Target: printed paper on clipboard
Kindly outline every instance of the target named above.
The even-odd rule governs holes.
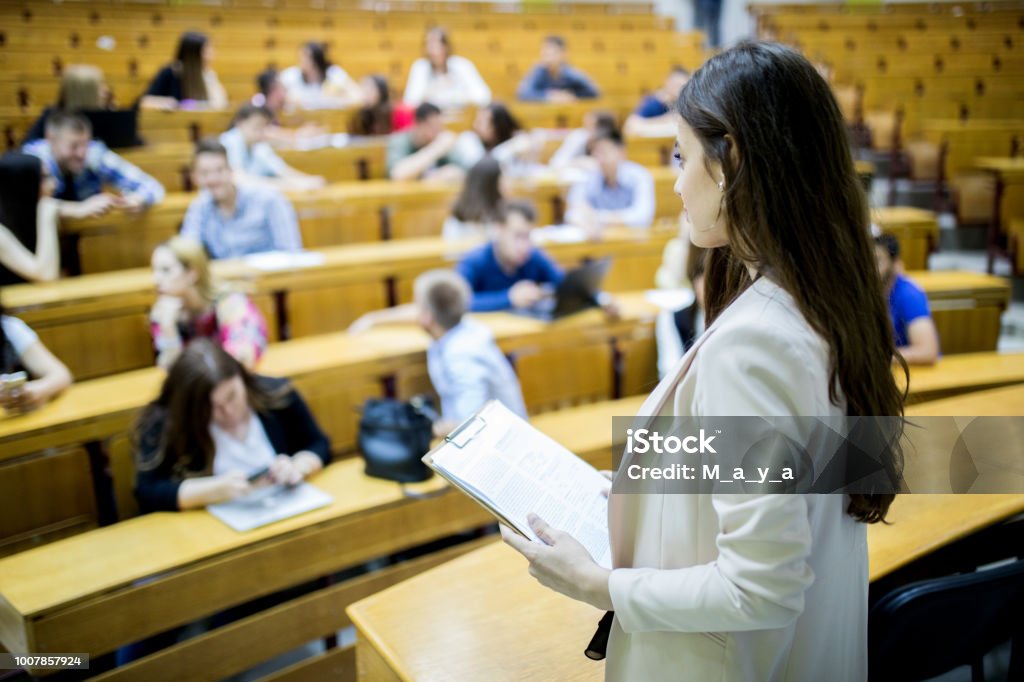
[[[538,540],[527,523],[527,513],[534,512],[553,527],[567,532],[580,542],[600,565],[611,568],[607,521],[607,498],[603,495],[610,482],[597,470],[496,401],[490,401],[476,414],[463,423],[423,459],[428,466],[479,503],[504,523],[532,540]]]

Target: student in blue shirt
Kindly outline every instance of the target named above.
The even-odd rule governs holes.
[[[676,133],[677,117],[673,109],[679,94],[688,81],[690,74],[684,67],[676,65],[671,70],[662,87],[643,98],[637,108],[627,119],[623,127],[624,133],[628,136],[673,137]]]
[[[566,43],[562,37],[553,35],[545,38],[541,47],[541,60],[529,73],[517,89],[517,98],[522,101],[570,102],[579,99],[594,99],[599,97],[599,90],[587,75],[566,63]]]
[[[926,294],[902,274],[899,243],[893,235],[884,233],[875,238],[875,252],[884,291],[888,299],[890,314],[894,330],[897,351],[909,365],[933,365],[939,356],[939,340],[937,330],[931,317]]]
[[[466,255],[457,266],[457,270],[471,286],[473,294],[470,310],[477,312],[503,310],[513,308],[522,309],[531,307],[545,296],[551,294],[564,277],[563,271],[542,251],[533,245],[529,235],[535,225],[536,215],[533,205],[522,201],[509,201],[501,206],[499,219],[490,242]]]

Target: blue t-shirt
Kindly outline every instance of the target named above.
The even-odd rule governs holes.
[[[542,284],[558,285],[564,277],[564,271],[539,249],[534,248],[528,260],[513,273],[509,274],[502,270],[495,256],[493,243],[489,243],[466,255],[459,263],[456,269],[466,279],[473,291],[473,295],[470,310],[476,312],[494,311],[512,308],[508,293],[510,288],[519,281],[527,280]]]
[[[889,298],[889,308],[895,334],[895,342],[897,347],[904,347],[909,345],[907,330],[912,322],[923,317],[931,317],[926,294],[916,285],[904,276],[897,274]]]
[[[654,118],[666,114],[669,110],[667,106],[657,98],[652,95],[648,95],[640,103],[635,112],[639,116],[643,118]]]

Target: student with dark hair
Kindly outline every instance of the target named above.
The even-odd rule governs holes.
[[[272,121],[275,125],[279,125],[278,117],[286,111],[288,104],[288,95],[287,90],[281,81],[279,72],[274,67],[269,67],[256,75],[256,85],[257,91],[249,101],[253,105],[266,108],[272,114]]]
[[[558,285],[564,277],[564,272],[549,256],[533,244],[530,236],[536,221],[536,210],[527,202],[515,200],[503,203],[489,242],[464,256],[455,269],[466,279],[473,291],[470,310],[477,312],[529,308],[551,293],[550,289]]]
[[[227,94],[212,68],[214,49],[208,37],[203,33],[188,31],[180,37],[174,61],[160,70],[153,79],[140,101],[142,108],[172,109],[197,103],[211,109],[225,109],[228,104]]]
[[[625,145],[621,135],[615,131],[604,131],[591,140],[591,153],[597,166],[571,188],[567,201],[566,221],[590,229],[597,230],[606,225],[620,224],[630,227],[649,227],[655,216],[655,194],[653,177],[647,169],[626,159]]]
[[[170,368],[158,398],[145,408],[136,425],[135,441],[138,464],[135,493],[143,512],[193,509],[238,498],[270,483],[296,484],[321,470],[331,459],[329,442],[301,397],[285,379],[254,376],[214,342],[198,339],[185,349]],[[253,482],[249,476],[264,469],[268,473]]]
[[[0,157],[0,286],[33,281],[51,281],[60,275],[60,260],[58,236],[58,203],[52,198],[53,180],[47,168],[37,156],[16,152],[9,152]]]
[[[363,106],[357,110],[351,125],[351,132],[356,135],[370,136],[375,135],[385,135],[404,130],[413,124],[414,112],[410,106],[401,102],[393,103],[388,81],[381,75],[369,75],[360,80]]]
[[[411,66],[403,98],[406,104],[414,107],[426,102],[430,102],[444,109],[455,109],[467,106],[484,106],[490,102],[492,93],[471,61],[463,57],[454,55],[449,34],[442,28],[432,28],[426,32],[424,43],[424,57],[416,60]]]
[[[661,88],[643,98],[636,110],[628,117],[623,127],[624,133],[628,136],[640,136],[669,137],[675,135],[676,114],[673,110],[676,99],[690,77],[690,71],[679,65],[673,67]]]
[[[892,416],[897,424],[876,454],[887,478],[898,485],[903,460],[899,444],[903,397],[891,367],[895,347],[868,235],[869,209],[852,159],[840,110],[828,85],[801,54],[778,44],[745,43],[709,59],[692,77],[677,101],[680,169],[675,188],[685,207],[690,237],[695,245],[709,248],[705,274],[706,330],[640,409],[639,415],[674,417],[813,417],[832,420],[861,416]],[[504,539],[528,558],[531,572],[544,586],[613,613],[604,673],[608,681],[674,679],[684,670],[691,680],[867,680],[868,564],[866,524],[883,521],[894,498],[892,489],[830,494],[741,494],[675,494],[667,487],[641,494],[620,494],[617,484],[611,491],[608,509],[612,570],[599,566],[575,539],[534,516],[529,523],[542,541],[534,543],[503,528]],[[783,436],[793,438],[820,473],[835,453],[777,420]],[[621,476],[639,461],[628,454],[619,469]]]
[[[290,166],[273,150],[268,141],[268,130],[271,126],[272,114],[267,108],[245,103],[234,116],[231,129],[220,135],[219,140],[226,150],[229,164],[235,173],[236,180],[240,182],[273,186],[291,189],[312,189],[324,186],[326,182],[323,177],[304,173]]]
[[[216,139],[200,141],[196,148],[192,169],[193,181],[200,191],[187,210],[179,234],[201,242],[213,259],[238,257],[268,251],[301,251],[302,243],[295,211],[288,199],[277,190],[264,186],[256,187],[236,182],[229,164],[226,150]]]
[[[524,131],[520,123],[508,108],[502,103],[494,102],[478,110],[475,117],[471,131],[467,131],[460,135],[457,149],[462,157],[468,159],[479,159],[486,155],[491,155],[510,170],[516,165],[529,163],[535,155],[535,145],[530,135]]]
[[[490,228],[499,217],[503,200],[501,164],[491,156],[485,156],[470,169],[461,192],[452,208],[452,213],[445,221],[442,228],[442,237],[446,240],[455,240],[486,236]]]
[[[599,97],[599,90],[589,77],[581,71],[569,65],[566,60],[566,43],[562,37],[553,35],[545,38],[541,44],[540,62],[528,73],[517,90],[517,98],[522,101],[572,102],[581,99],[593,99]]]
[[[875,237],[875,254],[884,292],[887,298],[897,352],[908,365],[932,365],[938,360],[940,347],[937,329],[931,316],[927,296],[924,292],[903,274],[899,243],[895,236],[885,233]]]
[[[72,376],[67,367],[49,351],[34,332],[23,322],[17,318],[4,314],[3,305],[0,301],[0,376],[0,408],[11,413],[21,413],[37,408],[67,388],[72,382]],[[14,382],[12,376],[20,372],[26,373],[25,381]]]
[[[618,125],[613,113],[606,111],[588,111],[583,118],[583,127],[572,130],[567,134],[559,147],[551,157],[548,163],[553,170],[558,171],[577,168],[585,170],[591,170],[596,168],[596,163],[590,155],[591,144],[595,138],[608,132],[618,132]]]
[[[388,142],[387,157],[387,166],[389,177],[394,180],[431,179],[453,181],[463,179],[465,170],[473,163],[457,155],[455,148],[459,137],[445,128],[440,109],[431,103],[419,104],[415,111],[415,124],[408,130],[391,135]]]
[[[359,86],[342,67],[331,62],[328,57],[326,44],[314,41],[303,43],[299,50],[299,64],[287,68],[279,74],[281,82],[287,91],[289,100],[297,106],[304,109],[344,108],[362,103],[362,91]]]
[[[164,188],[153,178],[109,149],[101,142],[92,139],[91,123],[81,115],[58,112],[47,118],[46,138],[29,142],[22,151],[39,157],[55,182],[54,193],[61,217],[81,218],[101,215],[115,208],[136,212],[161,201],[164,196]],[[120,191],[120,195],[104,192],[104,186],[113,186]]]

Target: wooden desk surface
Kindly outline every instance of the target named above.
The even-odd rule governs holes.
[[[1024,383],[1011,386],[971,393],[909,406],[905,409],[907,416],[1024,416]]]
[[[127,431],[136,412],[157,394],[164,375],[158,368],[147,368],[75,384],[53,401],[36,411],[25,415],[0,415],[0,461],[55,446],[101,439]],[[292,340],[270,345],[257,370],[268,375],[296,378],[329,369],[333,372],[344,371],[346,376],[391,373],[423,357],[429,340],[424,332],[412,326],[383,326],[358,335],[341,332]],[[539,343],[560,343],[575,339],[584,339],[592,334],[613,336],[641,324],[651,324],[658,310],[640,293],[618,295],[621,318],[610,322],[600,311],[594,310],[551,323],[511,313],[488,313],[477,316],[490,327],[503,350],[508,352]]]
[[[516,680],[520,679],[603,680],[604,666],[587,660],[582,653],[602,613],[544,588],[528,575],[526,560],[498,541],[351,605],[347,611],[358,630],[360,667],[364,665],[363,657],[376,658],[400,680],[461,679]],[[868,527],[870,577],[873,581],[947,543],[1024,510],[1024,495],[909,495],[898,498],[891,509],[889,526],[878,524]]]
[[[304,282],[317,281],[329,276],[331,282],[362,281],[391,275],[419,273],[423,268],[455,263],[459,257],[479,244],[476,240],[446,241],[440,238],[421,238],[356,244],[316,249],[324,258],[322,263],[273,271],[262,270],[248,265],[244,259],[227,259],[212,262],[214,276],[225,282],[245,283],[252,293],[275,291]],[[82,307],[82,315],[93,315],[100,310],[117,310],[126,306],[151,305],[154,295],[151,270],[147,267],[85,275],[44,283],[20,284],[2,288],[4,305],[9,314],[17,314],[30,324],[67,314],[69,306]],[[615,254],[637,248],[660,247],[673,236],[672,231],[663,229],[633,230],[626,228],[610,228],[600,242],[548,242],[542,247],[555,258],[567,259],[592,254]]]
[[[935,271],[919,270],[907,272],[906,276],[919,286],[927,293],[930,300],[941,298],[964,298],[971,297],[980,300],[1003,302],[1003,307],[1009,304],[1011,291],[1009,279],[982,273],[963,271]]]
[[[938,234],[938,227],[936,214],[932,211],[912,207],[898,206],[874,208],[871,212],[872,219],[880,225],[883,230],[897,227],[914,228],[929,233]]]
[[[1024,157],[977,157],[974,164],[977,168],[998,174],[1004,183],[1013,184],[1024,182]]]
[[[1006,353],[983,352],[944,356],[933,366],[914,366],[910,367],[911,403],[938,398],[953,394],[1020,383],[1024,383],[1024,352]],[[902,374],[896,371],[898,377]]]

